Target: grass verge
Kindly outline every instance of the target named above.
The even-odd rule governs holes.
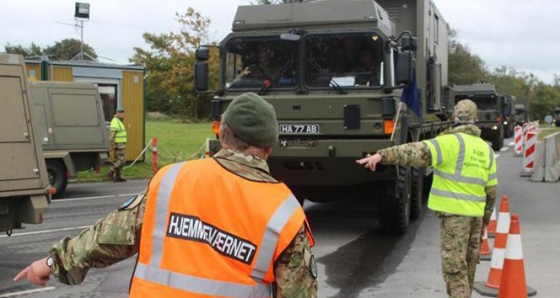
[[[204,154],[205,146],[205,142],[207,138],[214,138],[211,128],[211,122],[193,123],[189,123],[176,119],[168,120],[146,120],[146,142],[151,142],[152,138],[157,137],[157,143],[158,169],[168,164],[185,160],[198,159]],[[144,155],[144,160],[137,161],[133,166],[128,162],[122,172],[123,177],[127,179],[149,179],[154,174],[153,169],[151,145]],[[104,181],[109,180],[106,175],[110,168],[109,163],[101,166],[99,172],[92,170],[79,172],[75,181],[83,182],[88,181]]]

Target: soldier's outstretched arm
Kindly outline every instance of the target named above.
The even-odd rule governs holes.
[[[357,160],[356,162],[374,171],[377,163],[394,165],[411,166],[427,166],[431,165],[431,155],[428,147],[422,142],[412,142],[379,150],[376,154]]]
[[[296,236],[274,264],[274,271],[276,279],[276,293],[275,297],[279,298],[290,297],[317,297],[318,284],[316,279],[317,273],[315,260],[311,252],[310,243],[304,224]]]
[[[51,273],[62,283],[70,285],[81,284],[90,268],[100,268],[105,267],[132,256],[138,252],[145,205],[145,197],[143,193],[128,200],[118,209],[88,228],[83,230],[80,234],[74,237],[68,236],[55,243],[51,249],[50,254],[54,261],[52,268],[46,267],[45,259],[36,261],[19,273],[13,280],[17,281],[26,278],[31,284],[44,285]]]

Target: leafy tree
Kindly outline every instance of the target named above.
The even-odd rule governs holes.
[[[211,21],[191,8],[184,14],[176,13],[177,21],[183,26],[178,33],[173,33],[157,35],[149,33],[144,33],[143,38],[150,47],[150,51],[135,47],[135,54],[129,61],[146,65],[146,88],[148,103],[148,110],[174,114],[189,118],[200,118],[209,116],[210,96],[199,96],[194,93],[194,77],[195,49],[208,39],[208,29]],[[211,86],[217,86],[219,69],[219,62],[216,51],[212,49],[209,63],[211,76],[210,80]]]
[[[80,53],[81,49],[81,41],[76,39],[65,39],[56,43],[52,46],[50,46],[44,49],[44,54],[51,56],[53,60],[70,60]],[[98,59],[94,49],[90,46],[84,42],[83,47],[83,52],[87,55],[84,55],[84,60],[93,60]]]
[[[43,55],[43,50],[39,46],[34,43],[31,43],[30,47],[26,48],[21,45],[16,45],[12,46],[9,42],[5,46],[5,52],[11,54],[19,54],[25,56],[23,57],[28,57],[39,56]]]
[[[462,44],[455,39],[457,33],[453,30],[450,30],[450,37],[448,43],[449,50],[448,63],[448,83],[450,86],[457,85],[466,85],[475,83],[486,79],[488,75],[484,61],[478,56],[470,53],[468,47]]]

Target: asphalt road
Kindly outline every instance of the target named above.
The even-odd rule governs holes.
[[[366,198],[361,200],[332,202],[324,204],[305,203],[304,207],[312,227],[317,245],[314,250],[318,265],[319,297],[405,297],[432,298],[447,297],[441,274],[439,254],[439,223],[431,211],[425,211],[417,221],[412,222],[409,233],[401,237],[388,236],[379,231],[378,216],[373,200]],[[2,255],[0,265],[0,297],[126,297],[134,260],[130,259],[105,269],[91,269],[83,285],[70,287],[51,280],[46,287],[37,288],[22,282],[15,283],[10,280],[30,262],[44,256],[53,242],[67,235],[77,234],[83,227],[91,225],[105,214],[117,208],[129,197],[143,190],[147,184],[146,180],[121,183],[90,183],[69,185],[64,197],[53,202],[43,224],[25,226],[10,237],[0,236],[0,251]],[[511,139],[508,139],[498,158],[499,195],[509,195],[511,212],[519,213],[520,219],[527,284],[538,291],[537,297],[557,297],[557,277],[560,272],[560,263],[555,255],[560,245],[559,199],[560,183],[530,183],[526,177],[521,177],[521,158],[513,158]],[[476,281],[487,280],[490,262],[486,261],[478,266]],[[483,297],[475,293],[472,297]]]

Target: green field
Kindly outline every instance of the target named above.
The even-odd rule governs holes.
[[[168,164],[180,161],[200,158],[204,154],[205,148],[205,139],[214,137],[211,128],[211,122],[197,123],[184,123],[184,121],[174,119],[170,120],[146,120],[146,142],[150,143],[153,137],[157,137],[158,168]],[[138,161],[132,165],[130,161],[122,171],[122,175],[127,179],[145,179],[150,178],[153,174],[153,167],[151,146],[149,146],[144,155],[144,161]],[[102,166],[98,174],[92,170],[78,173],[77,181],[101,181],[108,180],[106,174],[109,170],[110,166],[107,164]]]

